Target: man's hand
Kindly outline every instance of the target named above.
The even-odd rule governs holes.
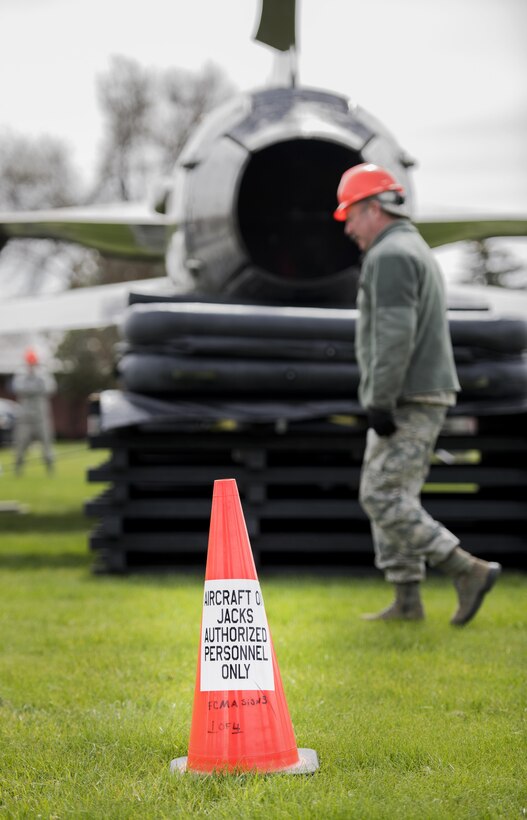
[[[367,412],[368,422],[368,426],[374,429],[377,434],[382,437],[390,436],[395,432],[397,428],[394,421],[392,411],[373,408],[369,408]]]

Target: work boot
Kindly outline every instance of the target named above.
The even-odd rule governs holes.
[[[487,562],[474,557],[457,546],[444,562],[437,564],[437,568],[452,576],[458,597],[458,608],[450,621],[451,625],[462,626],[469,622],[477,613],[483,602],[484,597],[493,587],[501,572],[501,565],[496,562]]]
[[[424,619],[425,615],[420,596],[419,582],[403,583],[395,584],[395,599],[392,604],[377,614],[367,614],[360,616],[364,620],[372,621],[381,620],[406,620],[415,621]]]

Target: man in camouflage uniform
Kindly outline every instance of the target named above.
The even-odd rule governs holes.
[[[430,249],[407,217],[403,188],[388,171],[368,162],[345,171],[337,192],[339,205],[333,216],[345,224],[345,232],[365,253],[359,285],[356,353],[361,375],[359,398],[367,413],[369,426],[360,484],[360,503],[370,519],[377,567],[384,571],[386,580],[395,585],[395,601],[379,614],[363,616],[370,620],[419,620],[425,617],[419,590],[427,563],[452,576],[458,595],[458,608],[450,623],[460,626],[472,619],[502,570],[499,564],[475,558],[460,547],[458,538],[431,517],[421,506],[420,493],[429,469],[431,455],[449,406],[454,405],[459,387],[449,332],[442,275]]]
[[[50,474],[53,470],[54,463],[53,442],[53,428],[49,398],[56,390],[56,383],[54,377],[43,368],[39,366],[38,358],[33,348],[25,351],[25,367],[14,376],[12,386],[13,391],[20,406],[16,421],[15,434],[15,471],[17,475],[21,474],[26,453],[32,442],[37,441],[41,443],[43,459]]]

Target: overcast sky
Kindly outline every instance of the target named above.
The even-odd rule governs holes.
[[[414,174],[418,212],[451,208],[476,212],[527,213],[527,0],[300,0],[299,29],[301,83],[344,93],[382,120],[419,164]],[[32,134],[49,133],[68,141],[75,164],[83,166],[89,179],[102,131],[95,81],[97,75],[108,69],[111,55],[128,55],[149,66],[198,68],[209,60],[223,67],[230,79],[241,89],[265,85],[273,64],[270,50],[252,40],[259,9],[258,0],[0,0],[2,103],[0,110],[0,129]]]

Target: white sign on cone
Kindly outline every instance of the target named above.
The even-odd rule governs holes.
[[[275,687],[269,629],[259,582],[248,579],[205,580],[201,643],[201,668],[200,691],[247,690],[274,691]]]

